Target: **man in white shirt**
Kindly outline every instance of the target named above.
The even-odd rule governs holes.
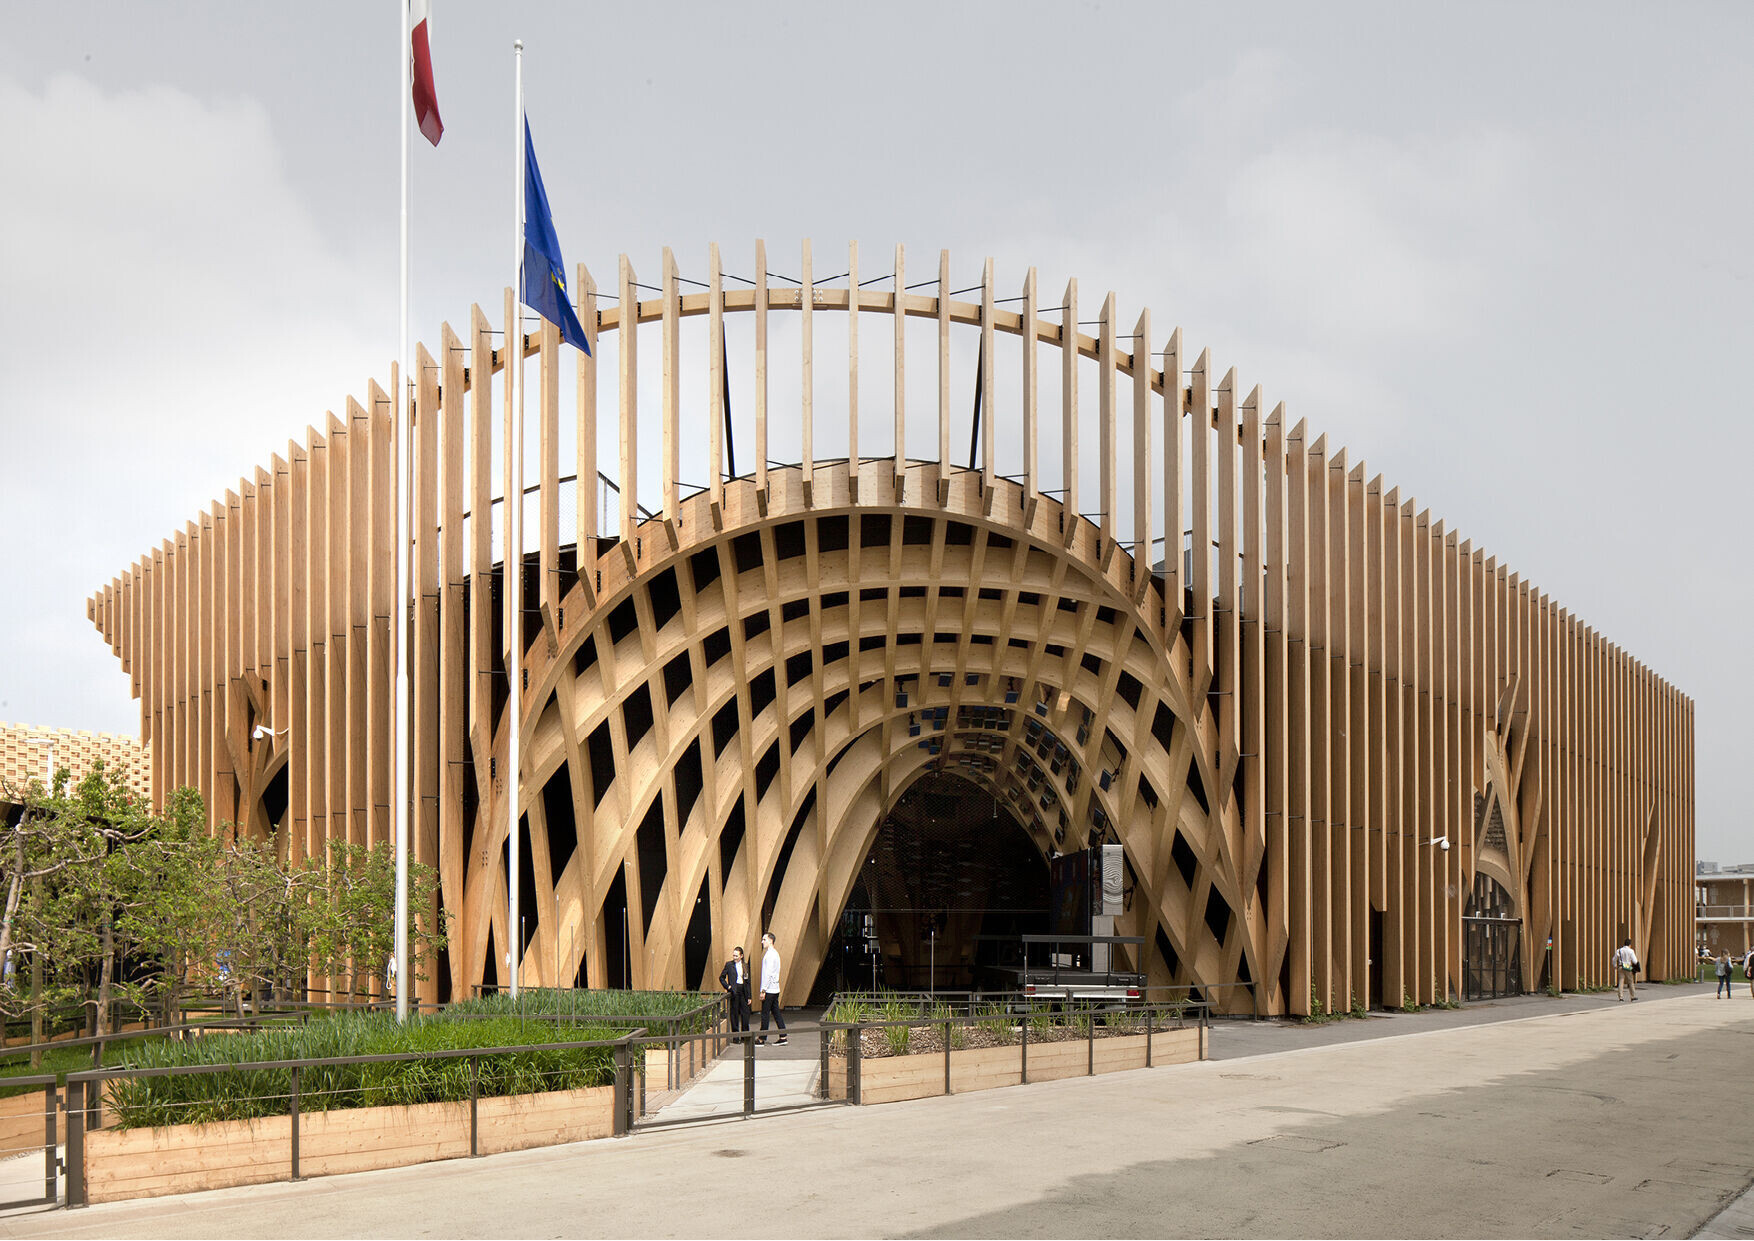
[[[786,1027],[779,1005],[779,996],[781,961],[772,932],[764,932],[762,937],[763,953],[760,981],[761,1027],[762,1035],[756,1040],[758,1044],[766,1044],[770,1013],[779,1030],[776,1045],[787,1045]]]
[[[1631,939],[1627,938],[1613,956],[1618,969],[1619,981],[1617,1000],[1623,1001],[1628,998],[1635,1002],[1637,998],[1635,984],[1635,975],[1639,964],[1638,959],[1631,946]]]

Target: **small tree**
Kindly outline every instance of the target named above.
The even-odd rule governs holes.
[[[243,995],[261,989],[271,998],[294,993],[302,983],[323,933],[328,899],[328,879],[318,859],[282,863],[273,841],[247,838],[232,830],[218,864],[223,899],[212,925],[216,936],[216,959],[223,959],[229,967],[231,989],[241,1014]]]
[[[8,830],[7,848],[0,849],[6,865],[7,915],[0,929],[0,958],[14,950],[34,952],[44,965],[45,984],[29,1001],[39,1011],[68,999],[89,997],[95,979],[100,1033],[108,1032],[109,1002],[126,936],[119,936],[117,923],[139,885],[119,860],[122,852],[165,831],[181,836],[200,816],[199,798],[175,800],[165,816],[156,816],[128,790],[120,773],[112,775],[100,763],[70,791],[66,772],[57,773],[53,788],[28,793],[26,814]],[[9,998],[9,1009],[20,1007]]]
[[[106,861],[105,876],[112,921],[110,941],[105,944],[105,979],[114,976],[117,960],[135,959],[140,971],[133,976],[115,977],[114,990],[140,1007],[161,1006],[168,1024],[174,1021],[181,992],[189,985],[213,979],[224,954],[215,928],[225,916],[226,904],[220,865],[223,844],[207,832],[201,798],[193,789],[183,788],[172,794],[163,813],[143,836],[111,852]],[[100,983],[100,1006],[108,1000]]]
[[[373,847],[338,841],[331,844],[329,875],[331,917],[326,928],[326,955],[333,977],[347,976],[349,995],[370,995],[374,979],[382,979],[395,948],[395,874],[393,850],[386,842]],[[426,978],[425,965],[448,941],[443,913],[434,918],[425,915],[411,918],[409,930],[409,981],[398,980],[398,986]],[[410,860],[408,865],[409,911],[431,910],[436,905],[437,875],[433,868]]]
[[[262,987],[273,995],[296,989],[312,968],[324,968],[354,995],[369,995],[394,949],[394,862],[390,848],[335,842],[328,859],[281,860],[272,842],[243,837],[231,824],[209,833],[200,794],[189,788],[176,790],[156,815],[100,764],[72,790],[63,771],[49,791],[34,785],[27,795],[27,813],[0,836],[0,881],[7,901],[0,925],[0,960],[30,952],[43,966],[44,984],[26,999],[15,985],[0,987],[6,1017],[96,996],[100,1034],[109,1032],[111,997],[120,995],[142,1006],[161,1005],[169,1022],[185,989],[206,986],[225,994],[241,1014],[244,995]],[[442,916],[421,915],[410,928],[410,981],[425,978],[424,963],[447,942]],[[410,909],[436,911],[437,874],[430,866],[409,866]]]

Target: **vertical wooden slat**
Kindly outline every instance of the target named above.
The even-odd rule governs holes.
[[[1242,582],[1231,602],[1240,614],[1237,694],[1241,731],[1238,761],[1239,823],[1242,843],[1239,884],[1253,943],[1261,946],[1270,924],[1269,910],[1261,903],[1258,881],[1266,850],[1265,730],[1264,599],[1265,548],[1263,534],[1263,455],[1259,389],[1255,388],[1244,403],[1241,414],[1240,507]],[[1265,1016],[1276,979],[1263,978],[1259,959],[1250,974],[1260,980],[1255,989],[1255,1012]],[[1135,360],[1148,356],[1149,322],[1142,319]],[[1149,391],[1149,362],[1145,362],[1143,383],[1135,375],[1135,393],[1142,386]],[[1148,425],[1149,407],[1136,410],[1136,424]],[[1136,478],[1143,476],[1143,487],[1149,488],[1149,472],[1136,467]]]
[[[348,592],[346,612],[347,790],[348,840],[365,845],[371,845],[370,716],[368,712],[372,672],[370,658],[371,596],[374,529],[371,492],[374,440],[370,412],[351,397],[347,405],[350,453],[348,500]]]
[[[1312,983],[1317,1003],[1330,1012],[1338,999],[1333,975],[1335,920],[1333,908],[1331,806],[1332,749],[1336,730],[1333,726],[1329,652],[1330,633],[1330,493],[1327,485],[1328,453],[1325,437],[1318,437],[1308,449],[1306,474],[1308,562],[1308,766],[1309,786],[1307,819],[1310,843],[1310,878]],[[1200,530],[1200,497],[1196,491],[1195,529]]]
[[[638,301],[634,270],[624,253],[619,260],[618,363],[619,377],[619,456],[620,536],[624,555],[632,562],[634,555],[634,532],[639,520],[637,498],[637,436],[638,432],[637,371]]]
[[[856,240],[849,243],[848,258],[849,263],[847,319],[848,345],[848,383],[847,408],[849,493],[856,502],[858,496],[858,479],[861,463],[858,418],[859,378],[859,356],[858,331],[860,296],[858,244]]]
[[[1348,844],[1352,990],[1357,1004],[1371,1005],[1376,987],[1372,953],[1371,830],[1376,824],[1371,793],[1372,714],[1369,582],[1374,566],[1366,545],[1369,500],[1364,462],[1356,462],[1344,480],[1347,498],[1348,610],[1348,643],[1345,672],[1348,682],[1347,744],[1348,808],[1344,830]]]
[[[1415,832],[1410,843],[1417,895],[1417,995],[1419,1003],[1431,1003],[1443,998],[1435,972],[1434,904],[1435,888],[1432,836],[1431,701],[1431,636],[1435,628],[1431,607],[1429,513],[1421,509],[1413,518],[1409,532],[1412,548],[1412,609],[1407,620],[1414,647],[1412,656],[1414,728],[1411,752],[1413,767],[1411,778],[1414,794],[1410,810]]]
[[[1262,786],[1264,867],[1268,876],[1265,913],[1267,950],[1264,978],[1268,1012],[1289,1012],[1292,996],[1280,982],[1280,966],[1285,957],[1290,926],[1290,856],[1288,722],[1290,695],[1287,654],[1287,515],[1284,409],[1280,404],[1267,416],[1262,435],[1262,497],[1261,554],[1264,567],[1261,616],[1261,656],[1263,664],[1263,694],[1261,734],[1258,746]],[[1172,553],[1177,517],[1166,506],[1166,556]],[[1167,352],[1164,373],[1166,407],[1172,385],[1178,383]]]
[[[1382,548],[1382,651],[1381,678],[1384,702],[1384,748],[1382,756],[1387,781],[1382,825],[1385,898],[1382,977],[1385,1002],[1391,1006],[1413,1002],[1408,972],[1407,941],[1409,891],[1405,867],[1410,822],[1405,813],[1405,728],[1403,574],[1403,551],[1399,488],[1392,488],[1383,497],[1380,517]]]
[[[1062,390],[1062,468],[1063,536],[1066,546],[1070,547],[1075,536],[1080,515],[1079,496],[1078,360],[1079,344],[1077,282],[1075,278],[1069,280],[1062,298],[1060,331]]]
[[[314,428],[307,428],[308,482],[304,496],[307,541],[301,567],[305,580],[306,642],[307,661],[305,691],[307,816],[305,826],[307,855],[326,860],[328,835],[327,814],[327,620],[328,472],[328,445]]]
[[[392,632],[397,603],[395,598],[396,508],[402,494],[395,472],[397,427],[391,398],[374,382],[367,387],[371,426],[370,519],[371,523],[367,652],[367,804],[369,811],[368,841],[375,846],[391,841],[393,673],[395,641]]]
[[[289,745],[288,778],[291,824],[289,843],[290,860],[297,862],[310,855],[309,839],[310,800],[307,774],[310,762],[310,732],[307,726],[307,681],[309,672],[308,563],[308,513],[306,499],[309,488],[310,461],[306,449],[294,441],[288,441],[288,483],[285,555],[287,591],[286,605],[289,666],[285,723]]]
[[[805,503],[809,505],[814,501],[813,330],[813,310],[815,299],[815,285],[813,273],[811,243],[808,237],[802,241],[799,301],[802,375],[800,394],[801,470]]]
[[[1301,419],[1286,436],[1286,580],[1285,638],[1287,681],[1287,775],[1286,818],[1288,838],[1287,949],[1290,990],[1286,1004],[1290,1013],[1310,1015],[1316,988],[1313,943],[1313,860],[1310,787],[1310,613],[1309,464],[1306,426]]]
[[[1191,621],[1193,670],[1192,697],[1201,703],[1211,683],[1213,671],[1212,491],[1212,404],[1209,386],[1209,352],[1203,349],[1193,369],[1190,400],[1191,450],[1190,500],[1192,512],[1191,583],[1193,591]]]
[[[538,547],[539,582],[538,607],[551,652],[558,648],[561,597],[559,559],[560,528],[559,437],[559,380],[561,340],[558,326],[544,317],[540,327],[538,365],[539,372],[538,439],[539,468]]]
[[[475,682],[468,659],[466,588],[465,508],[473,501],[466,468],[469,447],[464,372],[464,347],[448,323],[441,327],[442,366],[439,409],[440,498],[438,684],[438,760],[437,867],[443,907],[453,910],[464,909],[466,851],[464,798],[470,698]],[[460,926],[449,948],[451,978],[462,978],[467,969]],[[484,392],[492,387],[484,370],[477,385]],[[552,532],[544,521],[544,539],[558,535],[558,516]],[[548,487],[547,455],[545,451],[543,487]],[[545,343],[544,369],[550,361]],[[545,342],[552,325],[545,325]]]
[[[1184,466],[1182,447],[1184,406],[1186,393],[1183,383],[1181,333],[1179,327],[1172,331],[1165,353],[1163,373],[1164,413],[1164,556],[1165,630],[1180,632],[1185,602],[1184,589],[1188,582],[1183,568],[1184,514],[1182,477]]]
[[[439,828],[440,770],[444,761],[441,743],[439,667],[442,656],[439,629],[440,563],[439,532],[439,368],[424,346],[417,346],[412,455],[415,483],[413,532],[414,564],[410,579],[415,589],[411,681],[414,706],[410,722],[411,786],[414,804],[408,853],[412,861],[436,869],[439,865]],[[422,1003],[437,1002],[437,980],[434,974],[417,984]],[[437,911],[436,903],[425,909],[410,909],[429,926]],[[513,331],[513,358],[523,346],[521,330]],[[355,963],[376,973],[382,962]]]
[[[1105,298],[1099,316],[1098,356],[1099,444],[1099,522],[1103,560],[1106,565],[1116,537],[1117,509],[1117,449],[1115,421],[1116,375],[1115,296],[1112,290]]]
[[[1135,597],[1142,598],[1145,586],[1150,581],[1153,557],[1153,464],[1151,410],[1150,405],[1153,371],[1151,363],[1151,316],[1148,308],[1142,310],[1135,326],[1132,356],[1133,434],[1133,545]],[[1257,434],[1256,453],[1258,459],[1259,443]]]
[[[674,535],[674,525],[680,518],[678,477],[679,473],[680,335],[679,319],[680,309],[676,264],[671,248],[663,249],[661,288],[662,308],[662,487],[663,514]]]
[[[895,250],[893,309],[893,347],[894,465],[895,495],[898,500],[902,498],[907,457],[906,430],[905,333],[907,299],[904,246],[898,243]]]
[[[1022,318],[1021,391],[1026,524],[1032,519],[1040,492],[1038,444],[1039,357],[1038,352],[1039,320],[1037,306],[1037,275],[1035,267],[1030,267],[1022,289]]]
[[[325,840],[347,841],[350,827],[347,720],[347,658],[350,641],[349,602],[351,591],[351,533],[348,523],[348,500],[351,494],[351,441],[346,424],[331,414],[327,426],[328,458],[327,537],[325,557],[327,584],[327,634],[325,666],[327,717],[324,726],[327,778]]]
[[[578,313],[589,349],[576,352],[576,452],[575,515],[577,530],[577,562],[581,581],[585,583],[588,601],[595,597],[596,540],[599,533],[598,500],[598,372],[597,359],[600,324],[596,282],[584,263],[577,264],[575,285],[579,298]],[[488,390],[488,366],[480,371],[482,391]]]
[[[997,419],[997,405],[994,381],[994,277],[992,257],[984,261],[981,290],[980,333],[980,351],[982,404],[980,438],[982,494],[990,512],[994,481],[994,430]]]
[[[1235,371],[1231,368],[1222,378],[1216,394],[1216,432],[1211,438],[1216,445],[1217,579],[1215,590],[1219,603],[1211,613],[1213,672],[1212,690],[1219,695],[1216,705],[1218,756],[1221,772],[1234,772],[1240,750],[1239,654],[1238,575],[1238,426]],[[1232,856],[1237,856],[1236,847],[1241,841],[1232,840]]]
[[[949,256],[948,250],[941,250],[939,263],[937,312],[938,334],[938,448],[939,502],[943,503],[947,497],[947,475],[950,468],[950,334],[951,312]]]
[[[768,274],[764,240],[756,241],[756,273],[754,291],[754,394],[756,467],[755,471],[758,503],[763,515],[767,510],[769,486],[768,475],[768,461],[769,455],[767,421],[768,375]]]
[[[496,689],[508,689],[500,671],[504,666],[495,644],[494,563],[503,551],[495,542],[493,525],[494,363],[491,322],[479,306],[472,306],[470,327],[469,486],[469,746],[477,798],[468,855],[464,861],[465,889],[487,885],[502,851],[487,847],[493,824],[505,821],[503,806],[495,791]],[[458,919],[451,936],[452,979],[466,983],[479,979],[483,963],[469,960],[471,944],[485,941],[477,908],[467,901],[461,907],[446,905]],[[592,432],[590,476],[581,448],[580,505],[596,523],[595,436]],[[582,565],[596,565],[595,546],[581,542]],[[593,312],[583,321],[594,352],[597,315]],[[590,413],[594,422],[595,394],[593,381]],[[502,413],[510,405],[501,395]]]
[[[1326,645],[1328,671],[1327,690],[1329,728],[1328,757],[1329,787],[1328,834],[1329,838],[1335,1008],[1351,1008],[1359,1002],[1353,947],[1356,936],[1353,915],[1351,875],[1352,865],[1350,755],[1350,579],[1354,570],[1347,541],[1350,505],[1347,453],[1343,448],[1329,457],[1327,476],[1329,507],[1326,520],[1329,554],[1327,583],[1328,621]]]
[[[709,245],[709,274],[708,293],[709,303],[707,380],[709,397],[707,412],[709,427],[709,501],[716,529],[720,521],[724,502],[724,468],[725,454],[724,427],[726,394],[724,381],[725,365],[722,270],[720,251],[716,242]]]

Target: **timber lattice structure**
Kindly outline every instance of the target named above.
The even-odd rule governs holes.
[[[521,559],[530,607],[507,619],[493,535],[495,418],[507,418],[507,351],[478,307],[463,338],[444,326],[437,359],[420,347],[412,383],[413,856],[436,867],[453,935],[426,998],[496,980],[506,946],[507,648],[527,685],[521,718],[525,982],[697,988],[704,963],[684,943],[709,935],[711,962],[771,926],[786,947],[786,991],[807,990],[882,818],[923,773],[953,771],[987,789],[1046,851],[1104,838],[1124,845],[1131,898],[1116,933],[1142,936],[1151,981],[1211,987],[1218,1006],[1281,1013],[1443,999],[1462,990],[1465,914],[1490,879],[1492,912],[1521,919],[1517,989],[1607,983],[1611,947],[1632,935],[1652,977],[1683,972],[1692,946],[1693,712],[1689,698],[1412,500],[1169,335],[1155,337],[1148,310],[1125,332],[1110,293],[1085,334],[1075,285],[1043,307],[1032,269],[1017,297],[998,297],[990,259],[975,290],[953,290],[944,253],[925,294],[910,291],[899,246],[892,277],[861,283],[855,246],[845,276],[817,283],[806,242],[796,283],[771,276],[759,242],[751,287],[726,288],[716,245],[699,292],[685,288],[670,252],[648,300],[623,255],[613,303],[581,265],[574,290],[592,347],[614,343],[614,373],[582,354],[570,361],[576,462],[562,477],[561,345],[551,325],[527,334],[507,290],[502,336],[537,359],[538,517]],[[330,838],[378,842],[389,834],[394,442],[404,387],[393,367],[388,394],[375,384],[97,592],[88,608],[140,697],[156,796],[194,784],[214,816],[319,855]],[[769,323],[798,316],[798,462],[769,465]],[[865,443],[889,430],[890,456],[861,455],[860,325],[888,318],[893,399]],[[656,328],[662,490],[651,513],[638,502],[642,356],[629,317]],[[953,332],[976,332],[976,446],[967,468],[951,461]],[[908,366],[936,375],[936,458],[908,459]],[[732,377],[754,398],[754,469],[731,475],[722,428]],[[598,480],[599,388],[611,388],[619,459],[614,517],[598,529]],[[1098,461],[1094,515],[1080,511],[1080,412],[1094,378]],[[683,320],[705,316],[704,405],[684,413]],[[845,384],[814,371],[813,320],[845,315]],[[679,479],[682,436],[707,437],[707,486],[691,492]],[[845,458],[815,459],[818,404],[845,420]],[[994,371],[999,337],[1016,337],[1017,379],[1002,408]],[[726,318],[750,315],[754,345],[732,370]],[[1051,492],[1039,458],[1043,404],[1062,462]],[[1041,346],[1058,349],[1058,400],[1042,400]],[[1021,450],[1021,474],[995,471],[995,433]],[[935,333],[935,350],[910,349],[909,318]]]

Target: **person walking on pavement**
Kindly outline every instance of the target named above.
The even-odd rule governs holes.
[[[1631,939],[1627,938],[1613,956],[1617,967],[1619,980],[1616,1000],[1624,1001],[1628,998],[1635,1002],[1638,998],[1636,994],[1635,977],[1639,964],[1637,956],[1631,945]]]
[[[764,932],[762,938],[764,948],[760,974],[761,1036],[756,1040],[758,1044],[765,1044],[771,1014],[779,1032],[775,1045],[787,1045],[786,1025],[780,1011],[779,998],[781,959],[777,951],[775,938],[772,932]]]
[[[1733,977],[1730,959],[1726,950],[1719,957],[1716,963],[1715,969],[1717,981],[1717,990],[1713,998],[1733,998]]]
[[[1744,957],[1742,961],[1742,966],[1745,977],[1749,980],[1751,997],[1754,997],[1754,948],[1751,948]]]
[[[732,957],[722,969],[718,979],[726,993],[729,1011],[731,1032],[745,1032],[749,1030],[751,1013],[750,994],[751,990],[749,968],[740,945],[733,949]]]

